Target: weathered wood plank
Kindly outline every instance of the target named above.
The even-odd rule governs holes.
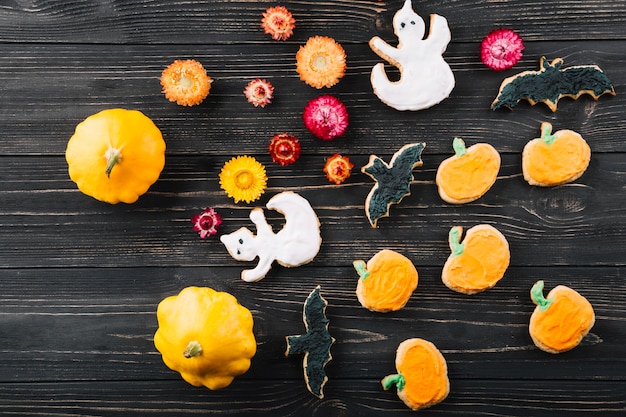
[[[309,292],[319,284],[329,304],[327,310],[331,334],[337,339],[332,348],[333,361],[326,366],[331,380],[379,378],[393,371],[394,352],[401,341],[413,337],[422,337],[434,342],[447,358],[451,380],[475,379],[548,380],[624,380],[626,358],[623,343],[626,332],[625,314],[626,298],[622,268],[609,267],[593,268],[552,267],[548,272],[540,267],[511,268],[495,288],[474,297],[456,293],[441,284],[441,268],[416,266],[420,274],[420,284],[404,309],[394,313],[374,313],[360,306],[355,294],[357,275],[352,267],[304,267],[293,269],[279,269],[259,283],[246,283],[239,279],[240,269],[209,267],[185,268],[95,268],[0,270],[0,325],[3,335],[0,339],[0,382],[103,380],[150,380],[179,379],[178,375],[164,366],[151,340],[157,326],[155,313],[158,302],[188,286],[206,286],[231,293],[253,313],[258,349],[250,370],[239,379],[260,380],[269,375],[276,379],[302,381],[301,357],[285,358],[285,336],[303,333],[302,305]],[[595,310],[598,322],[577,349],[557,356],[545,353],[534,347],[526,329],[534,306],[529,297],[530,286],[539,279],[545,279],[547,289],[562,284],[574,288],[589,299]]]
[[[256,43],[271,40],[260,28],[261,14],[268,7],[275,5],[272,1],[259,2],[223,0],[210,0],[187,2],[161,0],[128,2],[71,0],[59,7],[54,3],[4,1],[0,9],[0,42],[96,43],[189,44],[204,45],[208,43]],[[626,19],[626,4],[620,0],[593,0],[589,1],[565,0],[550,2],[548,9],[544,1],[535,0],[481,2],[463,0],[452,2],[435,1],[414,3],[414,8],[426,21],[432,12],[446,17],[453,32],[454,42],[478,42],[491,30],[502,26],[515,28],[528,40],[562,39],[576,41],[581,39],[581,24],[585,29],[583,39],[625,39],[626,34],[619,29]],[[331,2],[292,1],[284,3],[297,19],[297,28],[290,42],[301,42],[310,36],[321,34],[334,37],[343,42],[364,42],[376,33],[393,40],[392,16],[402,5],[402,1],[367,1],[344,0]],[[467,18],[480,15],[480,19]]]
[[[376,416],[393,414],[412,415],[393,391],[383,392],[378,380],[344,380],[327,386],[324,400],[318,400],[297,384],[268,379],[257,381],[238,381],[224,390],[211,392],[205,389],[191,387],[183,382],[160,381],[156,384],[142,381],[128,383],[107,381],[84,383],[0,385],[0,413],[5,416],[33,417],[67,415],[94,416],[165,415],[169,416],[210,415],[256,416],[263,415],[306,416]],[[447,399],[436,407],[420,411],[420,415],[473,416],[494,417],[535,416],[545,414],[560,417],[574,417],[598,413],[604,416],[622,416],[626,405],[624,394],[626,382],[594,382],[528,381],[524,387],[508,381],[492,380],[465,380],[454,383]]]
[[[312,266],[350,265],[354,258],[368,257],[383,247],[403,251],[421,265],[441,266],[449,254],[447,235],[451,226],[461,225],[467,228],[479,223],[493,223],[507,238],[512,250],[512,265],[623,265],[626,240],[623,184],[626,176],[626,164],[622,154],[596,154],[583,177],[573,184],[552,188],[531,187],[522,179],[519,155],[504,155],[500,176],[493,188],[478,201],[460,207],[444,203],[438,195],[434,181],[437,165],[448,155],[432,155],[425,151],[423,167],[414,170],[415,182],[410,196],[391,208],[391,216],[380,220],[378,229],[371,228],[365,216],[364,201],[374,182],[358,170],[368,161],[365,155],[354,156],[355,172],[347,182],[340,186],[329,183],[322,172],[324,158],[304,155],[294,166],[282,167],[270,162],[268,155],[257,155],[268,168],[269,187],[262,199],[250,205],[233,203],[219,187],[218,173],[226,160],[215,157],[170,157],[160,180],[134,205],[111,205],[99,202],[79,192],[69,178],[64,158],[4,158],[0,168],[2,232],[0,236],[0,263],[1,267],[126,266],[202,266],[206,265],[249,266],[233,260],[216,237],[202,241],[191,227],[190,218],[207,206],[215,207],[225,219],[219,233],[229,233],[243,226],[255,229],[248,217],[251,207],[262,206],[272,195],[285,190],[294,190],[309,200],[319,216],[324,243]],[[266,210],[266,216],[280,228],[282,217],[276,212]],[[379,154],[388,161],[391,154]]]
[[[326,155],[330,152],[374,154],[417,140],[428,142],[428,152],[449,153],[452,138],[459,135],[469,141],[488,141],[497,144],[499,151],[518,152],[526,141],[538,136],[541,121],[551,121],[555,127],[576,130],[589,141],[594,152],[626,152],[626,144],[622,139],[621,124],[626,96],[621,94],[626,78],[626,60],[623,42],[544,42],[528,44],[524,60],[515,68],[504,73],[497,73],[482,66],[476,44],[453,45],[446,54],[456,77],[456,86],[449,98],[433,108],[417,112],[399,112],[385,105],[373,94],[369,79],[371,67],[380,60],[366,44],[346,46],[348,57],[347,75],[332,89],[316,90],[301,82],[295,70],[295,56],[298,46],[285,44],[192,47],[188,46],[48,45],[0,45],[0,83],[3,87],[3,99],[0,103],[0,115],[3,120],[3,138],[0,155],[47,154],[61,155],[78,122],[104,108],[119,107],[139,109],[152,118],[162,131],[167,142],[169,154],[185,154],[230,155],[234,152],[264,153],[270,138],[281,131],[287,131],[302,139],[305,153]],[[563,98],[555,114],[542,104],[533,107],[523,101],[512,111],[505,109],[494,111],[489,108],[504,77],[525,70],[536,70],[542,54],[552,58],[563,57],[568,65],[597,64],[610,76],[619,95],[603,96],[597,102],[585,95],[577,101]],[[209,97],[199,106],[187,109],[168,102],[161,92],[159,78],[163,68],[177,58],[195,58],[203,62],[214,81]],[[328,144],[315,138],[305,128],[301,118],[302,110],[309,99],[325,93],[335,94],[344,101],[350,113],[350,126],[346,135]],[[262,109],[247,103],[243,93],[246,84],[255,77],[267,78],[276,87],[274,103]]]

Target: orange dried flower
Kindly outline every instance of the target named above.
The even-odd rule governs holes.
[[[261,26],[266,34],[270,34],[274,40],[287,40],[293,33],[296,21],[288,10],[283,6],[275,6],[267,9],[263,14]]]
[[[168,100],[176,103],[182,106],[191,106],[199,104],[208,96],[211,86],[212,80],[207,74],[202,64],[195,60],[176,60],[163,70],[160,82],[163,88],[163,92]]]
[[[323,36],[315,36],[308,39],[305,45],[300,47],[296,55],[297,64],[296,69],[299,74],[302,81],[315,88],[330,87],[338,83],[340,79],[344,76],[346,68],[346,55],[343,47],[332,38]]]
[[[348,178],[350,177],[351,169],[355,166],[349,160],[349,158],[340,155],[336,153],[331,157],[329,159],[328,157],[324,167],[324,171],[328,180],[338,185],[344,182]]]

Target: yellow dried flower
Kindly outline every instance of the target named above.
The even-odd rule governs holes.
[[[235,202],[244,201],[247,203],[257,200],[264,193],[267,181],[266,171],[264,166],[252,157],[243,155],[235,157],[225,163],[219,175],[221,188],[226,192],[228,196],[233,198]]]

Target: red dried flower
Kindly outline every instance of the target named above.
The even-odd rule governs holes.
[[[276,134],[271,140],[269,146],[269,152],[273,161],[278,163],[283,166],[285,166],[294,163],[299,158],[301,149],[300,144],[297,138],[286,133],[282,133],[280,134]]]
[[[274,88],[271,83],[264,79],[256,78],[248,83],[245,89],[244,88],[244,93],[248,101],[256,107],[263,107],[271,102],[273,96]]]
[[[202,239],[217,233],[217,228],[222,222],[220,215],[211,208],[206,208],[203,212],[192,217],[191,221],[194,225],[192,230],[197,231]]]
[[[346,106],[337,98],[331,95],[323,95],[309,101],[304,109],[303,118],[305,125],[310,132],[317,137],[323,140],[332,140],[336,137],[343,135],[347,129],[349,120]]]
[[[287,40],[293,33],[296,21],[288,10],[288,9],[283,6],[275,6],[267,9],[263,14],[261,26],[266,34],[270,34],[274,40]]]
[[[344,157],[336,153],[331,157],[329,159],[328,157],[324,167],[324,171],[328,180],[338,185],[344,182],[348,178],[350,177],[351,169],[355,166],[350,162],[348,157]]]
[[[487,66],[497,71],[505,70],[514,66],[522,57],[522,51],[524,47],[522,39],[517,33],[512,30],[504,28],[500,28],[489,33],[483,40],[481,44],[481,49],[480,53],[482,62]]]

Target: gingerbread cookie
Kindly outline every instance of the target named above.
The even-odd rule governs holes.
[[[372,227],[377,227],[377,222],[381,217],[385,217],[389,215],[390,205],[399,203],[404,197],[410,194],[410,184],[413,179],[412,171],[414,168],[422,165],[421,155],[426,143],[414,143],[405,145],[394,154],[389,164],[385,163],[381,158],[371,154],[368,164],[362,167],[361,171],[374,179],[376,183],[368,195],[365,202],[365,208],[367,217]]]
[[[397,349],[395,362],[398,374],[389,375],[382,380],[383,389],[387,390],[396,384],[398,397],[410,408],[415,411],[432,406],[444,400],[450,391],[450,385],[447,373],[447,364],[445,358],[433,343],[419,338],[404,340]]]
[[[328,380],[324,367],[332,358],[330,349],[335,340],[328,332],[329,321],[324,313],[328,303],[320,294],[321,289],[318,285],[309,295],[304,303],[303,318],[307,333],[300,335],[286,337],[287,347],[285,354],[286,356],[305,353],[303,362],[305,382],[309,391],[320,399],[324,397],[323,388]]]
[[[320,232],[320,224],[317,216],[308,201],[296,193],[287,191],[278,194],[271,198],[265,206],[269,209],[276,210],[285,216],[285,226],[276,233],[272,232],[272,227],[268,224],[261,208],[253,209],[250,214],[250,218],[257,228],[257,235],[244,227],[230,234],[220,236],[220,240],[226,247],[231,256],[237,260],[244,261],[251,261],[258,257],[258,265],[253,269],[242,271],[241,277],[244,281],[253,282],[261,280],[269,271],[274,261],[285,267],[293,267],[302,265],[312,261],[319,251],[322,240]]]
[[[391,250],[385,249],[376,254],[366,263],[361,260],[354,261],[353,265],[360,277],[358,281],[356,292],[358,300],[363,306],[372,311],[382,312],[397,311],[404,307],[418,284],[418,272],[411,260],[401,254]]]
[[[406,0],[403,7],[394,15],[393,22],[394,32],[399,41],[397,47],[393,47],[377,36],[372,38],[369,42],[371,49],[382,58],[398,68],[401,74],[399,81],[390,81],[385,71],[385,63],[379,63],[374,66],[371,73],[371,82],[374,92],[383,103],[398,110],[421,110],[432,106],[447,98],[455,85],[455,79],[449,66],[442,57],[451,38],[450,32],[447,21],[444,17],[434,14],[430,16],[430,33],[425,40],[425,24],[423,19],[412,10],[411,0]]]
[[[502,278],[509,265],[510,259],[509,245],[504,235],[492,226],[484,224],[471,227],[461,241],[462,230],[461,226],[452,227],[449,233],[449,243],[452,252],[445,264],[442,273],[442,282],[449,288],[460,293],[473,294],[492,288]]]
[[[543,186],[553,186],[571,182],[579,178],[586,170],[590,162],[591,150],[587,143],[580,134],[571,130],[560,130],[552,134],[552,125],[545,121],[541,126],[541,137],[529,141],[525,146],[522,153],[522,169],[524,178],[530,185]]]
[[[545,298],[543,294],[544,281],[537,281],[531,289],[531,299],[537,305],[531,316],[529,326],[529,332],[534,343],[540,349],[550,353],[559,353],[567,351],[577,346],[594,325],[595,321],[594,311],[588,300],[574,290],[566,286],[560,285],[552,289]]]
[[[574,66],[562,69],[563,59],[558,58],[549,63],[545,57],[540,57],[540,71],[525,71],[513,76],[504,79],[500,87],[498,95],[491,105],[491,109],[495,110],[503,106],[513,108],[522,100],[526,100],[532,105],[542,102],[546,104],[552,112],[556,112],[558,101],[564,97],[569,97],[575,100],[584,94],[590,95],[596,100],[604,94],[616,95],[615,90],[610,80],[602,70],[597,65],[586,65]]]
[[[479,199],[488,191],[495,182],[500,168],[501,160],[499,153],[494,147],[486,143],[478,143],[466,148],[463,139],[455,138],[452,143],[456,155],[445,160],[439,165],[436,175],[436,182],[440,197],[445,201],[452,204],[464,204]]]

